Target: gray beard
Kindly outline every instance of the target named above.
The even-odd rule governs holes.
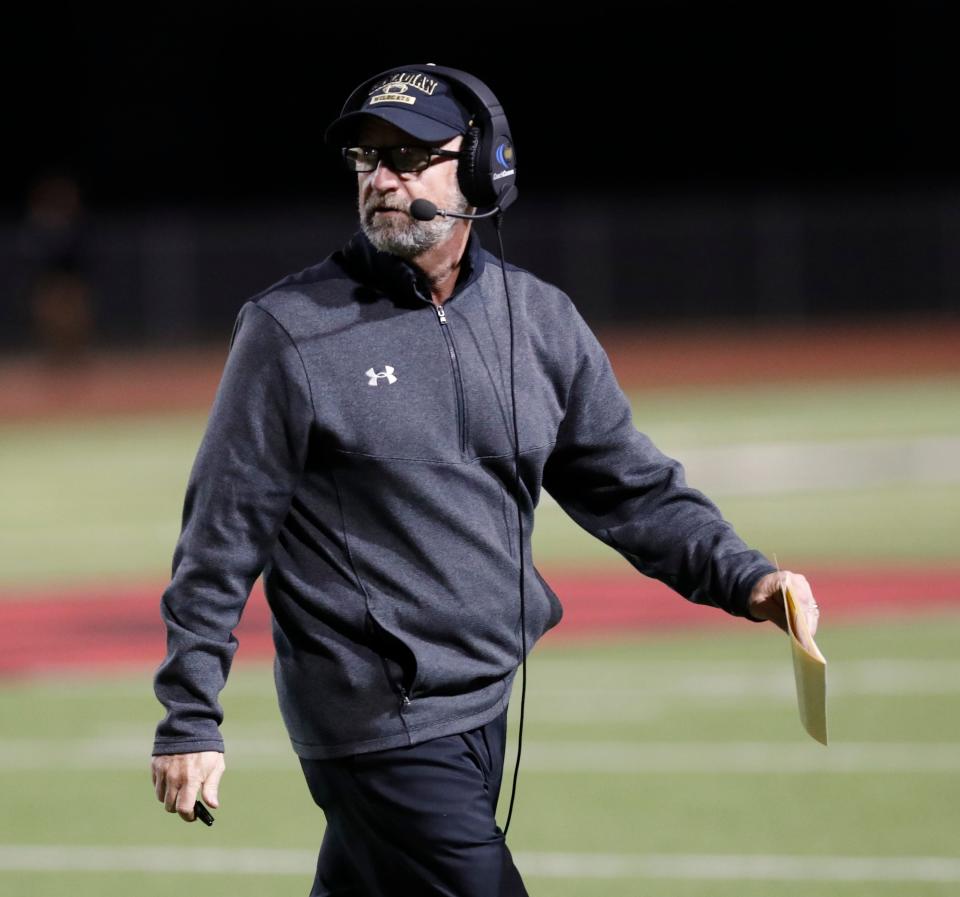
[[[359,214],[362,230],[374,247],[380,251],[410,260],[444,242],[451,234],[458,220],[439,215],[430,221],[418,221],[408,214],[408,206],[400,201],[383,197],[371,196],[366,211],[358,201]],[[456,189],[443,208],[456,212],[467,212],[471,207],[460,190]],[[374,215],[374,209],[384,206],[404,210],[404,216],[385,216]]]

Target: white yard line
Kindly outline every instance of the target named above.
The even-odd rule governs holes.
[[[676,772],[709,774],[719,767],[730,773],[839,773],[868,772],[940,773],[960,771],[960,744],[935,742],[899,743],[834,743],[826,751],[798,736],[796,742],[670,743],[592,741],[570,736],[572,726],[588,735],[590,727],[650,720],[668,709],[705,703],[728,710],[762,701],[793,707],[795,688],[789,668],[776,661],[677,661],[621,660],[562,662],[545,658],[537,661],[538,681],[551,684],[532,688],[527,715],[535,722],[563,722],[569,735],[567,741],[525,743],[525,771],[560,774]],[[148,768],[152,728],[115,723],[104,730],[75,737],[0,737],[0,773],[69,770],[142,770]],[[877,658],[831,664],[829,690],[831,702],[874,696],[907,695],[955,695],[960,693],[960,661]],[[274,726],[223,726],[232,770],[300,770],[280,721]]]
[[[296,875],[308,875],[316,865],[317,853],[306,850],[240,848],[83,847],[62,845],[0,845],[0,871],[39,871],[193,873]]]
[[[891,881],[953,883],[960,882],[960,860],[954,858],[911,856],[893,857],[669,854],[605,854],[521,852],[514,857],[523,875],[530,878],[763,880],[774,881]],[[127,872],[197,874],[288,875],[310,877],[317,857],[311,850],[240,848],[81,847],[66,845],[6,845],[0,845],[0,872]]]
[[[567,660],[560,662],[541,657],[530,662],[544,684],[531,693],[540,701],[564,701],[569,711],[570,703],[602,707],[605,703],[618,702],[622,705],[666,698],[700,699],[712,702],[717,699],[747,702],[770,698],[781,699],[793,695],[796,688],[789,663],[692,662],[674,661],[655,664],[638,657],[637,661]],[[828,666],[830,698],[877,696],[960,694],[960,661],[890,660],[852,661],[837,659]]]
[[[794,742],[745,742],[545,741],[524,741],[523,772],[559,775],[607,774],[624,775],[664,774],[746,774],[773,773],[779,775],[882,773],[935,774],[960,772],[960,743],[869,743],[837,742],[826,749],[800,737]],[[87,770],[149,770],[151,742],[146,734],[143,738],[81,739],[0,739],[0,772]],[[227,745],[230,769],[237,773],[252,770],[286,770],[299,775],[299,765],[288,742],[281,737],[258,739],[232,738]],[[507,764],[513,763],[508,751]]]
[[[531,693],[537,698],[561,700],[564,696],[587,703],[608,700],[649,700],[655,690],[662,696],[703,697],[710,700],[722,696],[754,702],[757,698],[791,696],[795,687],[789,661],[694,660],[649,660],[638,648],[636,658],[552,658],[548,651],[530,659],[531,669],[539,671],[538,682]],[[932,694],[960,694],[960,661],[901,658],[879,658],[855,661],[830,658],[830,698],[875,695]],[[95,676],[72,675],[71,701],[101,702],[125,698],[141,698],[152,693],[151,678],[139,666],[128,672],[139,678],[133,682]],[[259,674],[246,670],[233,673],[222,696],[227,700],[244,697],[275,697],[275,685],[269,671]],[[49,673],[22,686],[39,696],[64,694],[63,673]]]
[[[710,495],[748,495],[840,489],[844,490],[901,484],[935,484],[960,482],[960,436],[869,438],[834,441],[743,443],[702,447],[678,448],[667,453],[683,463],[688,482]],[[543,493],[542,503],[557,505],[549,494]]]
[[[520,853],[515,858],[524,876],[555,878],[630,878],[798,881],[873,881],[960,882],[960,859],[938,857],[874,857],[668,854],[664,855]]]
[[[677,455],[687,470],[689,481],[714,494],[758,494],[826,489],[850,489],[899,484],[936,484],[960,481],[960,437],[925,437],[901,439],[862,439],[832,442],[757,443],[684,450]]]
[[[881,773],[940,774],[960,771],[960,743],[838,743],[826,748],[804,741],[786,743],[770,742],[657,743],[641,742],[582,742],[558,741],[524,743],[523,767],[526,772],[576,775],[589,774],[640,775],[665,773],[722,775],[768,773],[781,775]]]

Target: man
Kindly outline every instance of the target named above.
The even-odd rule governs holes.
[[[639,569],[670,584],[690,600],[786,627],[779,583],[789,583],[816,629],[816,605],[802,576],[776,572],[766,558],[745,546],[709,499],[684,484],[682,469],[632,426],[630,409],[601,347],[565,293],[519,268],[506,269],[480,246],[469,221],[443,217],[419,222],[409,212],[415,199],[460,213],[474,207],[464,190],[465,141],[476,147],[477,98],[447,70],[413,66],[371,80],[360,94],[362,101],[327,129],[357,177],[361,230],[341,251],[253,297],[239,312],[226,367],[188,485],[182,531],[161,609],[168,629],[168,656],[156,673],[155,691],[169,712],[157,729],[152,770],[157,799],[191,822],[198,793],[214,808],[223,767],[219,696],[237,644],[231,633],[261,569],[274,621],[276,683],[282,714],[312,794],[328,820],[311,895],[517,895],[526,893],[494,816],[503,770],[507,707],[520,654],[561,618],[561,603],[528,559],[533,511],[543,487],[583,526],[623,554]],[[516,321],[516,382],[524,400],[516,447],[510,419],[511,369],[505,343]],[[524,606],[516,595],[525,560]]]

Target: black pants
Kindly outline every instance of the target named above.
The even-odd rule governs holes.
[[[501,783],[506,739],[506,712],[489,724],[465,733],[439,738],[418,745],[329,760],[300,759],[311,794],[326,816],[327,828],[320,850],[311,897],[503,897],[526,897],[527,893],[494,817]]]

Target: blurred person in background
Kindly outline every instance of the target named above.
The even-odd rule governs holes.
[[[86,357],[93,335],[94,319],[83,234],[83,208],[79,186],[72,177],[64,173],[50,173],[37,180],[29,192],[26,217],[20,234],[20,250],[29,268],[27,298],[34,343],[45,361],[56,367],[79,363]]]

